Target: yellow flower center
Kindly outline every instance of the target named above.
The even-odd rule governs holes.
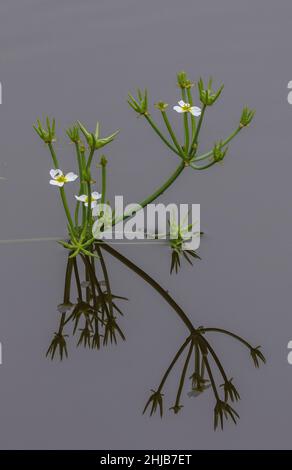
[[[57,181],[60,183],[65,183],[67,181],[65,175],[61,175],[57,177],[56,180]]]
[[[191,104],[185,103],[182,107],[183,110],[186,111],[190,111],[191,106],[189,105]]]

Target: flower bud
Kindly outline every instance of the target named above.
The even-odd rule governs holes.
[[[46,143],[48,144],[53,142],[56,140],[55,131],[55,118],[54,120],[53,118],[51,123],[50,120],[47,116],[46,121],[46,127],[42,125],[41,121],[37,118],[37,125],[32,126],[42,140]]]
[[[78,127],[74,125],[72,128],[68,128],[66,132],[67,135],[71,141],[72,142],[78,144],[80,140],[79,129]]]
[[[104,156],[106,155],[102,155],[100,159],[100,165],[104,167],[107,165],[108,161],[106,157]]]
[[[136,112],[141,115],[147,115],[148,113],[148,93],[146,88],[142,93],[141,89],[137,89],[137,96],[136,100],[129,92],[128,96],[128,100],[127,101],[130,107]]]
[[[248,126],[251,122],[255,114],[255,111],[248,108],[249,107],[244,107],[241,115],[240,122],[240,127],[244,127]]]
[[[219,97],[224,87],[224,85],[220,85],[222,86],[216,91],[215,92],[212,88],[212,80],[210,77],[207,87],[205,88],[202,78],[201,78],[198,83],[198,88],[199,92],[200,100],[205,106],[210,106],[214,104]]]
[[[78,125],[86,140],[88,145],[90,148],[95,150],[99,149],[103,147],[114,140],[115,136],[120,132],[118,131],[117,131],[107,137],[103,138],[99,138],[99,124],[97,121],[96,129],[94,133],[90,133],[81,122],[78,121]]]
[[[222,142],[220,141],[214,145],[213,152],[214,161],[217,162],[223,161],[224,158],[228,150],[228,147],[225,147],[224,151],[223,149]]]
[[[185,89],[190,88],[194,86],[194,83],[189,80],[186,72],[184,71],[182,71],[177,74],[177,81],[178,85],[181,89]]]
[[[160,101],[154,104],[156,105],[154,105],[158,110],[162,111],[162,112],[166,110],[168,106],[168,104],[162,101]]]

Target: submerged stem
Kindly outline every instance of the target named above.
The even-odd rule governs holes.
[[[164,375],[157,390],[159,392],[161,391],[172,369],[184,350],[189,342],[191,341],[191,337],[189,336],[182,345],[177,352],[169,366]]]
[[[102,242],[100,244],[101,248],[109,253],[116,258],[141,277],[157,291],[175,311],[191,333],[193,333],[195,330],[191,322],[185,313],[181,308],[169,294],[166,290],[165,290],[150,276],[148,274],[119,252],[109,245]]]
[[[68,257],[66,269],[65,280],[64,290],[63,303],[67,305],[70,301],[71,283],[73,267],[73,261],[72,259]],[[61,335],[65,324],[66,314],[66,312],[63,312],[61,316],[58,333],[59,334]]]
[[[178,390],[176,398],[175,407],[178,406],[179,406],[181,394],[182,392],[185,380],[185,378],[189,363],[193,349],[193,343],[191,343],[190,346],[184,365],[181,376]]]
[[[108,318],[111,318],[111,315],[107,305],[105,297],[94,272],[91,265],[90,261],[87,256],[85,256],[81,254],[81,257],[88,271],[90,278],[97,288],[98,293],[100,297],[103,301],[103,306],[105,310],[105,312]]]
[[[107,293],[109,298],[109,302],[110,312],[113,317],[113,311],[112,296],[110,284],[107,269],[102,252],[99,246],[96,246],[97,251],[100,259],[100,262],[103,273],[104,278],[106,286]]]
[[[73,260],[73,263],[74,271],[76,283],[78,295],[78,299],[81,300],[82,300],[82,291],[79,274],[77,262],[76,257],[71,259]]]
[[[232,337],[240,342],[245,345],[248,349],[252,350],[253,348],[246,340],[239,336],[227,330],[218,328],[204,328],[200,331],[205,332],[217,332],[225,334]]]
[[[217,355],[213,349],[203,336],[202,335],[202,340],[205,344],[210,353],[214,360],[225,382],[228,382],[228,379],[224,369]]]
[[[220,401],[220,399],[216,384],[213,376],[212,371],[207,357],[204,353],[203,355],[203,360],[205,364],[208,374],[211,384],[215,397],[217,401]]]

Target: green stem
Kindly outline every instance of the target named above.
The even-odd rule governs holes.
[[[57,158],[56,153],[54,149],[53,145],[50,141],[48,144],[48,147],[50,151],[53,161],[55,168],[55,169],[59,169],[59,163]]]
[[[189,143],[189,129],[188,118],[188,114],[186,111],[184,114],[184,126],[185,138],[185,142],[184,149],[186,153],[188,153]],[[188,101],[187,100],[186,96],[186,92],[184,88],[182,88],[182,97],[184,102]]]
[[[102,191],[101,204],[103,204],[105,203],[106,193],[106,164],[104,163],[102,163]]]
[[[180,157],[182,158],[186,158],[186,154],[185,156],[184,153],[177,139],[170,123],[167,115],[165,111],[161,111],[162,116],[168,131],[173,142],[176,147]]]
[[[148,114],[145,114],[145,118],[156,133],[167,146],[176,154],[180,156],[180,155],[176,149],[176,148],[171,145],[159,129],[152,119]]]
[[[226,146],[242,129],[242,127],[238,127],[237,129],[230,134],[228,138],[225,139],[222,143],[222,147]],[[213,149],[209,151],[208,152],[197,157],[192,158],[191,161],[199,161],[204,160],[210,157],[213,153]]]
[[[199,166],[192,164],[188,165],[192,168],[196,170],[203,170],[207,169],[211,167],[215,164],[217,163],[214,159],[213,161],[207,164],[208,165]]]
[[[63,186],[59,188],[63,205],[67,218],[68,222],[73,233],[74,233],[74,225],[69,208],[67,201],[66,194]]]
[[[93,145],[90,150],[90,152],[86,166],[86,169],[89,170],[91,166],[92,161],[95,151],[95,149]]]
[[[88,204],[87,211],[87,223],[89,227],[92,225],[92,215],[91,200],[92,202],[91,195],[91,183],[89,182],[87,182],[87,193],[88,201],[87,199]]]
[[[81,151],[81,165],[83,170],[87,170],[86,169],[86,164],[85,151]],[[86,208],[84,204],[82,204],[82,226],[84,226],[86,222]],[[86,192],[86,186],[83,180],[83,171],[82,172],[82,182],[81,180],[82,186],[82,193],[85,194]]]
[[[163,185],[159,187],[156,191],[140,202],[139,205],[143,208],[147,205],[154,201],[154,200],[166,191],[183,171],[185,167],[185,163],[181,162],[174,172]],[[126,214],[123,216],[123,220],[124,220],[131,216]],[[115,223],[114,224],[118,222],[118,220],[113,222]]]
[[[75,142],[75,146],[77,158],[79,174],[80,185],[79,192],[79,196],[84,193],[83,190],[84,187],[83,182],[83,173],[82,160],[81,156],[78,142]],[[75,225],[78,226],[79,224],[79,215],[80,201],[77,201],[75,211]],[[82,203],[82,207],[84,213],[84,206]]]
[[[78,142],[76,142],[75,145],[76,152],[77,158],[78,167],[79,171],[80,186],[80,190],[82,190],[83,182],[83,174],[82,161],[79,146]]]
[[[80,201],[77,201],[76,204],[74,217],[75,223],[76,228],[79,224],[79,215]],[[80,190],[79,192],[79,196],[81,194]]]
[[[198,123],[193,140],[192,141],[190,151],[190,156],[197,151],[197,147],[198,139],[201,128],[205,113],[206,109],[206,105],[203,105],[203,106],[200,117]]]
[[[195,134],[196,126],[196,122],[195,117],[191,114],[190,113],[191,125],[191,140],[193,140]],[[190,86],[188,89],[187,87],[187,93],[188,101],[191,106],[193,106],[193,100]]]
[[[63,204],[64,209],[67,217],[68,222],[73,233],[74,233],[74,224],[71,215],[68,205],[64,187],[59,187],[61,197]],[[53,161],[55,168],[55,169],[59,169],[59,163],[53,146],[51,142],[49,142],[48,145]]]

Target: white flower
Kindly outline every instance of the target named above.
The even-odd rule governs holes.
[[[200,116],[201,112],[201,108],[200,108],[196,106],[192,106],[188,103],[186,103],[182,100],[181,99],[178,103],[178,106],[174,106],[173,109],[179,113],[181,113],[190,112],[193,116],[198,117]]]
[[[77,175],[72,172],[70,172],[65,175],[63,173],[60,169],[51,169],[50,172],[51,179],[50,182],[51,185],[55,185],[62,188],[65,183],[75,181],[78,177],[78,175]]]
[[[91,195],[91,208],[94,208],[97,204],[97,199],[98,201],[101,197],[101,194],[97,192],[92,192]],[[83,202],[86,207],[88,207],[88,196],[84,194],[79,196],[75,195],[75,197],[78,201]]]

